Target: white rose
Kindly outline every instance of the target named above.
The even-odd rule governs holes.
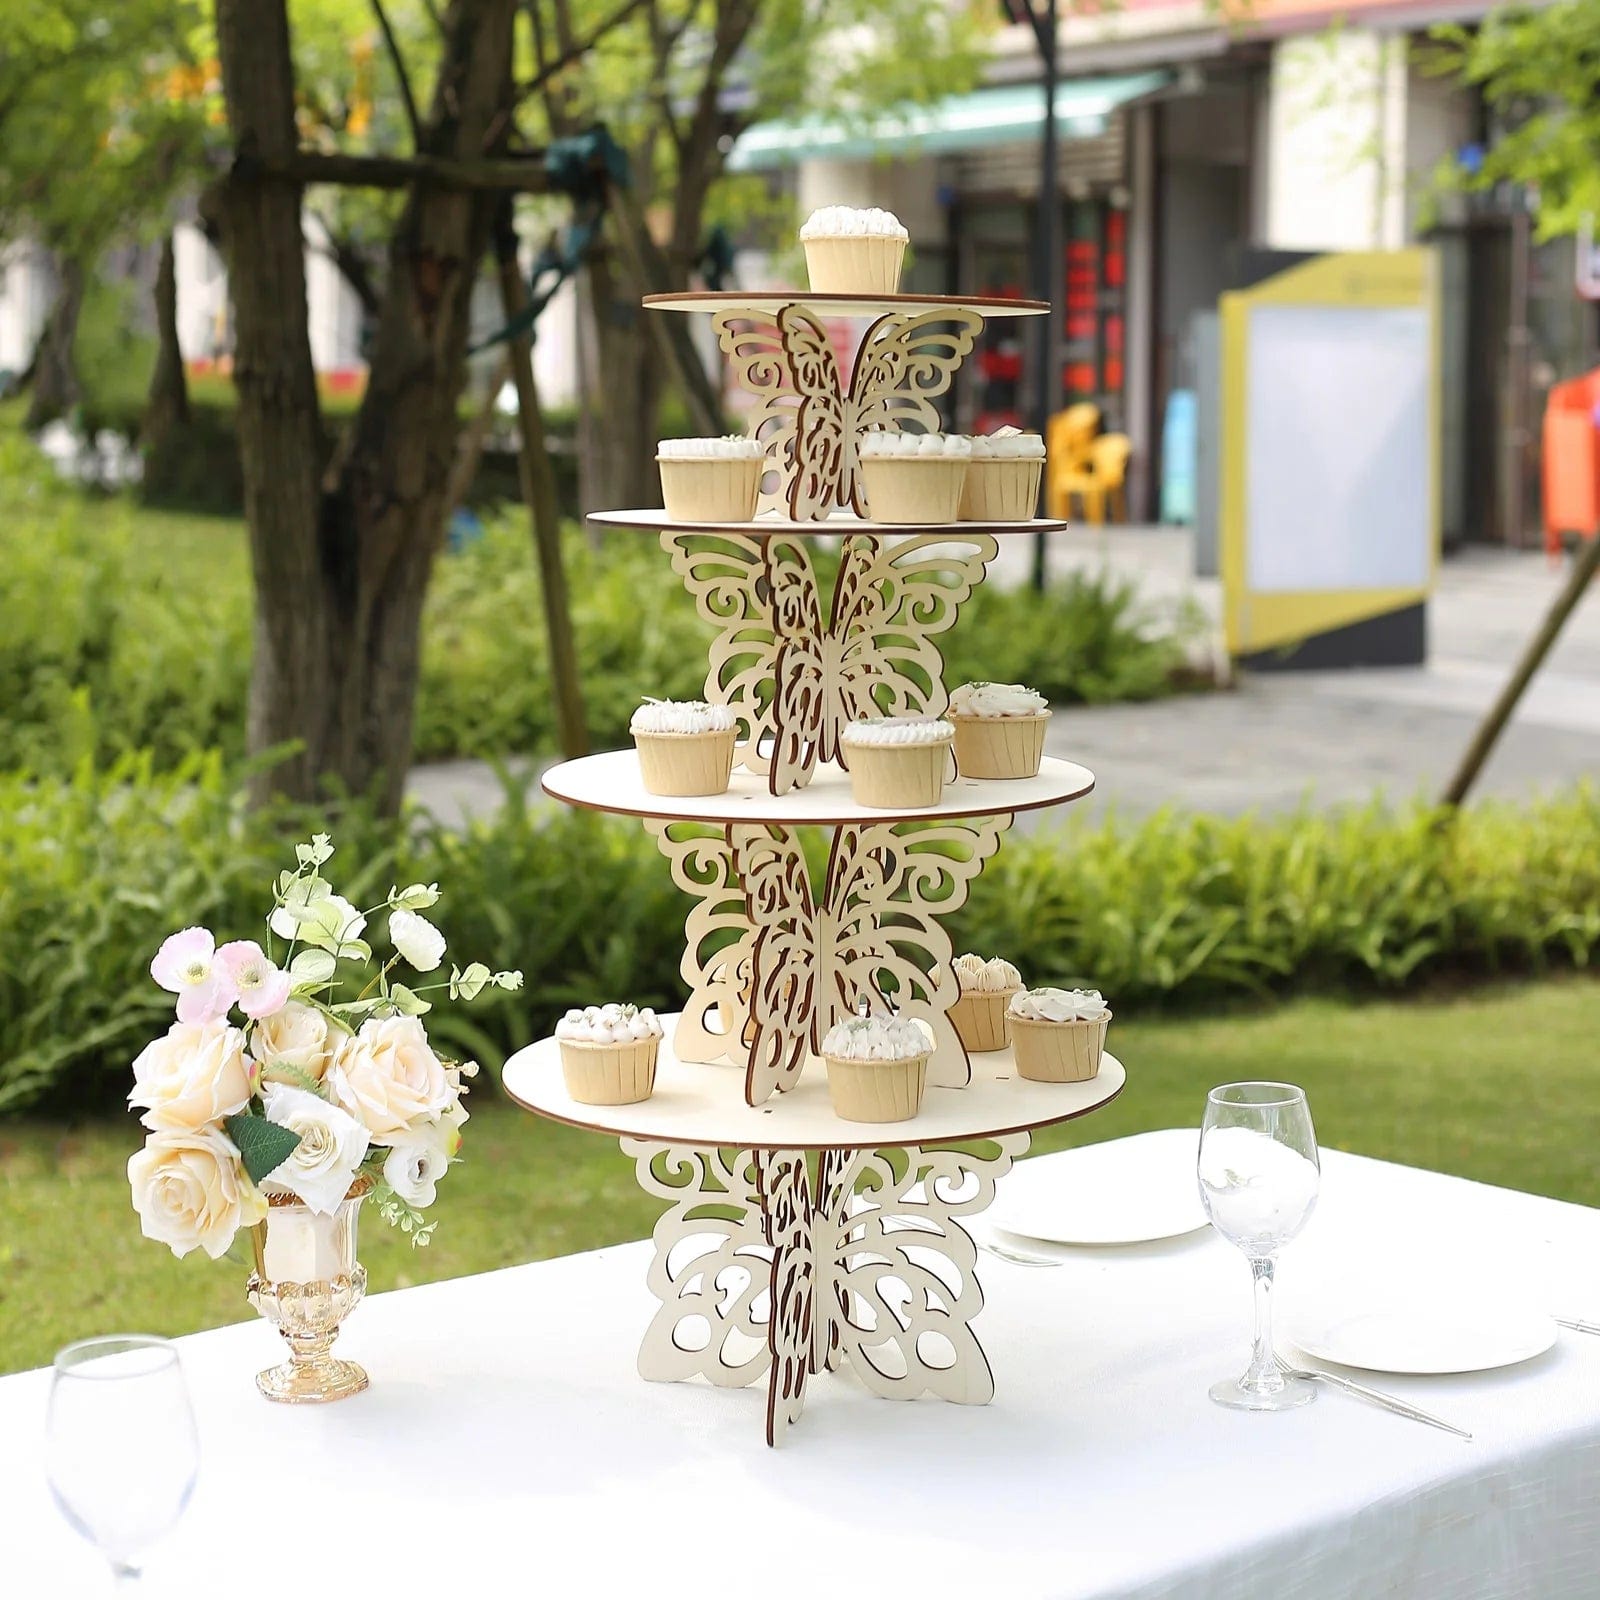
[[[429,1045],[425,1031],[417,1018],[402,1016],[367,1020],[356,1034],[342,1042],[329,1077],[337,1102],[366,1126],[374,1144],[392,1145],[404,1141],[417,1123],[437,1117],[450,1107],[454,1097],[445,1069]]]
[[[427,1136],[396,1145],[386,1158],[383,1170],[384,1179],[400,1198],[418,1210],[425,1210],[435,1202],[437,1182],[449,1165],[449,1156],[442,1136],[450,1131],[441,1126],[429,1129]]]
[[[128,1104],[145,1108],[141,1121],[153,1131],[190,1131],[244,1109],[251,1092],[251,1069],[244,1052],[244,1033],[220,1020],[201,1023],[174,1023],[165,1035],[148,1044],[133,1064],[135,1086],[128,1096]]]
[[[260,1066],[260,1077],[267,1082],[298,1082],[279,1068],[287,1068],[319,1081],[324,1077],[339,1042],[345,1035],[316,1007],[292,1000],[279,1010],[257,1021],[251,1034],[249,1050],[252,1057]]]
[[[180,1259],[198,1246],[214,1260],[226,1252],[239,1228],[251,1226],[266,1218],[267,1200],[249,1181],[242,1168],[237,1148],[219,1128],[152,1133],[144,1147],[129,1159],[127,1170],[135,1209],[145,1236],[167,1244]]]
[[[407,909],[398,909],[391,913],[388,926],[389,937],[395,948],[413,968],[420,972],[433,971],[439,966],[446,949],[446,941],[440,932],[422,915]]]
[[[303,1089],[277,1083],[269,1085],[263,1098],[266,1118],[301,1136],[299,1146],[266,1177],[267,1184],[286,1188],[318,1214],[331,1214],[344,1199],[369,1145],[367,1130],[348,1112]]]

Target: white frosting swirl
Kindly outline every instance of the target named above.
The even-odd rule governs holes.
[[[920,457],[969,459],[973,450],[973,441],[964,435],[876,430],[865,434],[858,440],[858,454],[864,459],[887,457],[901,458]]]
[[[880,1060],[905,1060],[928,1054],[932,1049],[930,1037],[913,1020],[878,1014],[866,1017],[855,1016],[842,1019],[833,1026],[822,1041],[821,1054],[851,1061]]]
[[[1110,1017],[1110,1010],[1100,993],[1094,990],[1066,990],[1049,986],[1024,991],[1014,996],[1008,1006],[1008,1015],[1025,1020],[1055,1022],[1100,1021]]]
[[[648,699],[633,714],[630,721],[630,733],[677,734],[696,734],[726,731],[735,727],[736,720],[730,707],[698,701],[679,702]]]
[[[949,695],[949,711],[954,714],[976,717],[1013,717],[1032,716],[1048,712],[1048,701],[1037,691],[1020,684],[997,684],[979,680],[960,686]]]
[[[657,460],[722,459],[750,460],[763,458],[766,452],[762,441],[742,435],[715,437],[662,439],[658,443]]]
[[[623,1044],[661,1037],[665,1030],[652,1009],[612,1003],[604,1006],[570,1009],[556,1026],[556,1038],[570,1042],[590,1044]]]
[[[908,241],[908,232],[893,213],[876,207],[863,209],[834,205],[820,208],[812,212],[799,231],[800,240],[854,237],[883,237]]]
[[[966,953],[956,958],[952,964],[962,992],[994,993],[1020,989],[1022,985],[1021,975],[1017,967],[1002,958],[997,957],[986,960],[975,953]]]
[[[890,747],[935,744],[953,739],[954,729],[952,724],[940,718],[884,717],[875,719],[864,719],[846,724],[840,732],[841,742],[848,746],[873,747]]]
[[[1020,430],[1007,426],[997,430],[992,434],[975,436],[972,441],[972,452],[974,459],[1044,459],[1046,454],[1044,441],[1039,434]]]

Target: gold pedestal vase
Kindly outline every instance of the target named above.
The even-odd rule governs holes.
[[[366,1270],[356,1259],[358,1215],[373,1182],[364,1175],[357,1177],[341,1204],[330,1214],[318,1214],[290,1194],[270,1194],[268,1218],[251,1229],[255,1266],[246,1285],[251,1304],[278,1329],[291,1349],[289,1361],[257,1374],[257,1388],[270,1400],[286,1403],[328,1403],[367,1389],[369,1376],[358,1364],[334,1358],[330,1351],[345,1318],[365,1294]]]

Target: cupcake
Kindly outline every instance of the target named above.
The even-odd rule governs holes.
[[[834,1025],[822,1041],[821,1052],[826,1064],[830,1100],[837,1115],[847,1121],[876,1123],[902,1121],[915,1116],[921,1104],[932,1045],[928,1034],[912,1020],[880,1015],[847,1017]]]
[[[934,806],[940,801],[955,730],[950,722],[938,718],[886,717],[848,722],[841,731],[842,754],[847,754],[853,797],[858,805],[880,809],[917,809]]]
[[[954,745],[958,772],[965,777],[983,779],[1017,779],[1037,776],[1041,762],[1046,728],[1051,713],[1045,698],[1036,691],[1019,684],[998,684],[980,681],[964,684],[951,693],[946,715],[955,728]]]
[[[737,734],[736,719],[729,707],[698,701],[681,702],[648,700],[634,712],[629,726],[637,747],[644,786],[653,795],[678,797],[722,794],[729,786]]]
[[[575,1102],[590,1105],[622,1105],[644,1100],[652,1094],[663,1026],[652,1010],[625,1003],[569,1010],[557,1026],[556,1033],[567,1092]]]
[[[1099,992],[1046,987],[1018,992],[1009,1002],[1007,1015],[1018,1073],[1027,1080],[1047,1082],[1079,1082],[1091,1079],[1098,1074],[1107,1028],[1112,1014]]]
[[[868,517],[876,522],[896,524],[949,523],[959,520],[962,492],[972,450],[972,440],[962,435],[922,434],[880,430],[866,433],[857,444]]]
[[[960,985],[960,998],[947,1012],[962,1043],[969,1052],[991,1052],[1005,1049],[1009,1042],[1006,1013],[1009,1001],[1024,988],[1020,973],[1014,965],[998,957],[987,960],[969,952],[958,957],[951,965]]]
[[[973,437],[971,459],[964,482],[959,515],[962,520],[996,522],[1031,520],[1035,516],[1046,451],[1042,438],[1036,433],[1027,433],[1005,426],[993,434]]]
[[[756,514],[760,485],[766,463],[765,447],[758,439],[736,436],[660,440],[657,453],[665,510],[674,521],[716,523],[750,521]]]
[[[898,291],[902,262],[908,239],[907,231],[892,213],[876,208],[861,209],[830,205],[814,211],[801,228],[799,236],[804,248],[810,289],[819,294],[893,295]]]

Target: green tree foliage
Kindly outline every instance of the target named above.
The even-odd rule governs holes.
[[[1538,191],[1538,227],[1543,238],[1576,231],[1584,215],[1600,213],[1600,7],[1591,0],[1560,0],[1538,9],[1510,9],[1494,14],[1474,31],[1455,25],[1434,32],[1440,48],[1431,53],[1431,69],[1479,87],[1503,126],[1477,174],[1456,176],[1478,189],[1509,181]]]

